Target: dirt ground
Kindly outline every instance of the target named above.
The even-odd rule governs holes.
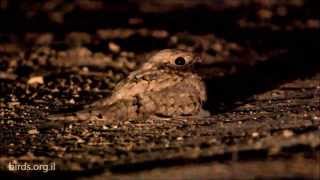
[[[16,1],[0,0],[0,167],[1,177],[12,178],[38,178],[50,176],[83,179],[245,179],[259,178],[320,179],[320,63],[319,59],[320,21],[319,2],[310,0],[275,1],[271,0],[217,0],[195,1],[191,0],[159,1],[111,1],[107,3],[100,0],[54,1]],[[124,122],[116,122],[102,126],[88,123],[54,123],[46,119],[46,115],[78,111],[85,105],[109,95],[115,85],[143,63],[150,54],[165,48],[185,49],[200,54],[205,61],[206,67],[201,73],[206,79],[208,98],[205,108],[211,113],[211,117],[162,120],[150,119],[129,120]],[[8,163],[55,164],[55,171],[8,171]]]

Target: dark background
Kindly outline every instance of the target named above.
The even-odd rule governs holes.
[[[210,0],[198,1],[188,0],[120,1],[80,0],[68,1],[0,0],[0,140],[0,166],[4,176],[35,177],[46,175],[57,175],[73,177],[142,178],[249,178],[320,178],[319,152],[320,143],[319,134],[320,115],[319,108],[319,86],[320,82],[319,65],[319,34],[320,24],[319,1],[305,0],[280,1],[266,0]],[[109,95],[114,85],[139,66],[149,54],[165,48],[185,49],[201,54],[207,65],[201,73],[205,74],[209,99],[205,107],[213,115],[207,118],[165,121],[144,121],[140,120],[114,123],[103,127],[98,127],[88,124],[57,125],[49,123],[45,117],[49,114],[77,111],[84,105]],[[32,162],[56,162],[57,171],[44,174],[40,172],[7,172],[7,163],[13,160]],[[112,63],[103,61],[101,57],[110,58]],[[33,82],[35,77],[43,80]]]

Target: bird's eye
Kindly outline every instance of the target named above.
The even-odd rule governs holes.
[[[185,65],[186,62],[184,58],[183,57],[179,57],[175,59],[175,64],[177,65],[181,65],[179,66],[184,65]]]

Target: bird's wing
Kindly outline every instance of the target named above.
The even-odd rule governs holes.
[[[110,105],[122,99],[126,99],[129,100],[138,94],[161,91],[161,90],[174,85],[182,81],[185,78],[177,74],[166,71],[160,70],[152,70],[154,71],[149,71],[138,73],[134,76],[129,77],[129,78],[122,81],[115,87],[111,96],[101,100],[99,100],[85,107],[85,108],[100,107]]]
[[[200,88],[194,84],[190,83],[187,81],[182,81],[174,85],[164,88],[158,91],[153,92],[149,92],[137,95],[138,112],[142,114],[150,115],[151,114],[156,115],[162,117],[170,117],[190,115],[195,115],[199,113],[201,109],[203,100],[202,96],[202,92],[200,92],[201,88]]]
[[[133,101],[125,100],[120,100],[110,106],[100,107],[95,107],[78,111],[73,113],[59,114],[53,114],[48,116],[47,119],[51,120],[53,122],[63,123],[82,122],[92,122],[96,124],[100,124],[103,125],[117,121],[122,121],[128,119],[130,118],[128,117],[134,118],[138,115],[136,114],[137,110],[137,106],[134,103]]]

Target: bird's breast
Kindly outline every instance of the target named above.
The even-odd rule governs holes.
[[[174,71],[166,71],[161,70],[157,71],[153,71],[149,72],[138,73],[133,77],[131,79],[127,79],[126,82],[121,84],[121,86],[116,88],[116,90],[112,96],[110,102],[114,102],[118,100],[125,99],[132,99],[136,96],[142,94],[149,93],[153,93],[163,91],[171,87],[178,86],[182,83],[187,83],[200,94],[202,102],[205,100],[205,91],[204,86],[200,78],[196,75],[191,73],[185,72],[179,72],[175,73]],[[186,88],[185,91],[189,91]]]

